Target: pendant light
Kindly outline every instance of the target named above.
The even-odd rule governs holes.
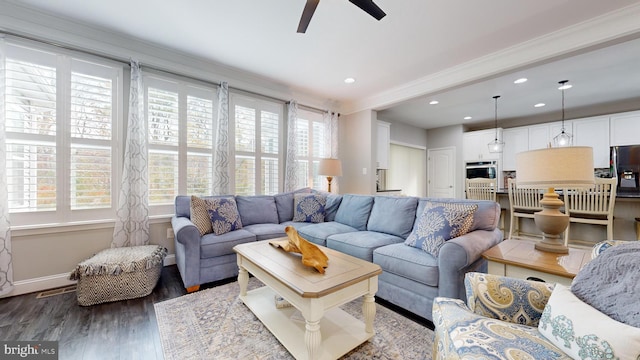
[[[497,106],[499,96],[497,96],[497,95],[493,97],[495,104],[495,136],[494,141],[488,143],[488,148],[490,153],[502,153],[504,144],[504,142],[498,140],[498,133],[497,114],[498,104]]]
[[[563,80],[559,82],[560,86],[559,88],[562,92],[562,118],[561,133],[555,136],[553,140],[554,140],[554,147],[565,147],[572,146],[572,142],[573,138],[571,134],[565,131],[565,111],[564,98],[565,100],[564,90],[569,88],[572,86],[566,84],[569,80]]]

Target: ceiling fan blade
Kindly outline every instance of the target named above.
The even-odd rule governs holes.
[[[320,0],[307,0],[306,4],[301,17],[298,27],[297,32],[300,33],[305,33],[311,19],[318,5]]]
[[[386,16],[386,13],[371,0],[349,0],[349,1],[363,10],[376,19],[379,20]]]

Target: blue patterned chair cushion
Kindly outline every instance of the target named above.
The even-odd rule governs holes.
[[[294,194],[294,212],[293,221],[298,222],[304,222],[319,223],[324,222],[325,218],[326,196],[319,194]]]
[[[212,226],[212,232],[217,235],[221,235],[231,231],[241,229],[242,227],[242,223],[235,199],[231,196],[226,198],[221,198],[205,199],[206,203],[207,209]]]
[[[502,359],[515,360],[526,359],[531,360],[546,359],[571,359],[557,347],[545,339],[535,327],[512,323],[482,316],[471,311],[461,300],[438,297],[434,300],[433,311],[433,320],[435,328],[434,354],[433,359],[443,360],[460,359],[491,359],[498,360]]]
[[[565,286],[557,284],[545,308],[539,323],[538,329],[545,338],[575,359],[640,359],[640,329],[614,320],[580,300]]]
[[[465,286],[467,298],[467,304],[470,310],[479,315],[522,325],[537,326],[545,306],[555,285],[548,283],[538,282],[500,276],[481,273],[468,273],[465,277]]]
[[[427,202],[423,212],[413,230],[405,242],[406,245],[415,247],[421,249],[437,258],[441,246],[448,240],[461,236],[469,232],[473,223],[473,216],[478,207],[478,204],[449,203]]]

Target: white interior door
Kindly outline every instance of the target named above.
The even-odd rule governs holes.
[[[455,198],[455,147],[446,147],[448,148],[429,149],[427,154],[428,158],[428,196],[438,198]]]
[[[411,146],[406,146],[395,143],[390,144],[390,154],[389,169],[387,175],[387,188],[392,189],[401,189],[403,195],[422,197],[426,196],[426,152],[424,148],[419,148]]]

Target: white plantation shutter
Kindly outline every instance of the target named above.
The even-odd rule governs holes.
[[[11,211],[29,211],[56,210],[57,202],[56,130],[57,110],[56,67],[11,58],[9,53],[6,60],[6,96],[7,174],[9,205]],[[51,63],[55,60],[53,55],[47,53],[44,60]],[[35,61],[37,56],[32,56]]]
[[[177,91],[171,91],[154,87],[149,87],[147,93],[147,110],[149,141],[149,205],[167,205],[172,204],[178,192],[179,179],[178,158],[179,132],[179,116],[178,95]]]
[[[149,202],[151,215],[156,215],[172,213],[175,197],[180,194],[203,196],[212,194],[213,182],[214,115],[217,110],[214,105],[215,89],[201,87],[180,79],[150,75],[145,77],[147,117],[147,123],[149,135]]]
[[[75,72],[71,73],[71,101],[70,132],[71,140],[70,163],[70,183],[71,209],[104,208],[111,208],[112,200],[112,162],[112,152],[111,148],[113,109],[112,105],[113,93],[113,85],[111,79]]]
[[[274,194],[279,192],[281,186],[280,163],[281,152],[280,147],[280,140],[283,111],[283,105],[278,103],[236,94],[232,94],[230,108],[233,114],[233,125],[235,144],[234,148],[235,170],[234,175],[235,193],[239,195]]]
[[[297,141],[299,176],[299,182],[301,186],[308,186],[318,190],[326,190],[324,177],[318,175],[318,165],[321,158],[329,157],[328,152],[328,145],[325,140],[325,127],[322,121],[322,114],[317,113],[305,110],[298,110],[297,129],[298,136]]]
[[[194,96],[187,96],[187,145],[188,149],[187,160],[187,193],[200,196],[211,195],[213,180],[212,176],[213,170],[213,100]]]
[[[7,44],[5,67],[5,111],[7,143],[6,168],[9,205],[13,224],[18,225],[79,221],[112,218],[114,214],[114,174],[113,169],[119,162],[117,155],[118,144],[113,135],[118,126],[118,97],[122,95],[122,66],[85,60],[71,55],[56,53],[20,44]]]

